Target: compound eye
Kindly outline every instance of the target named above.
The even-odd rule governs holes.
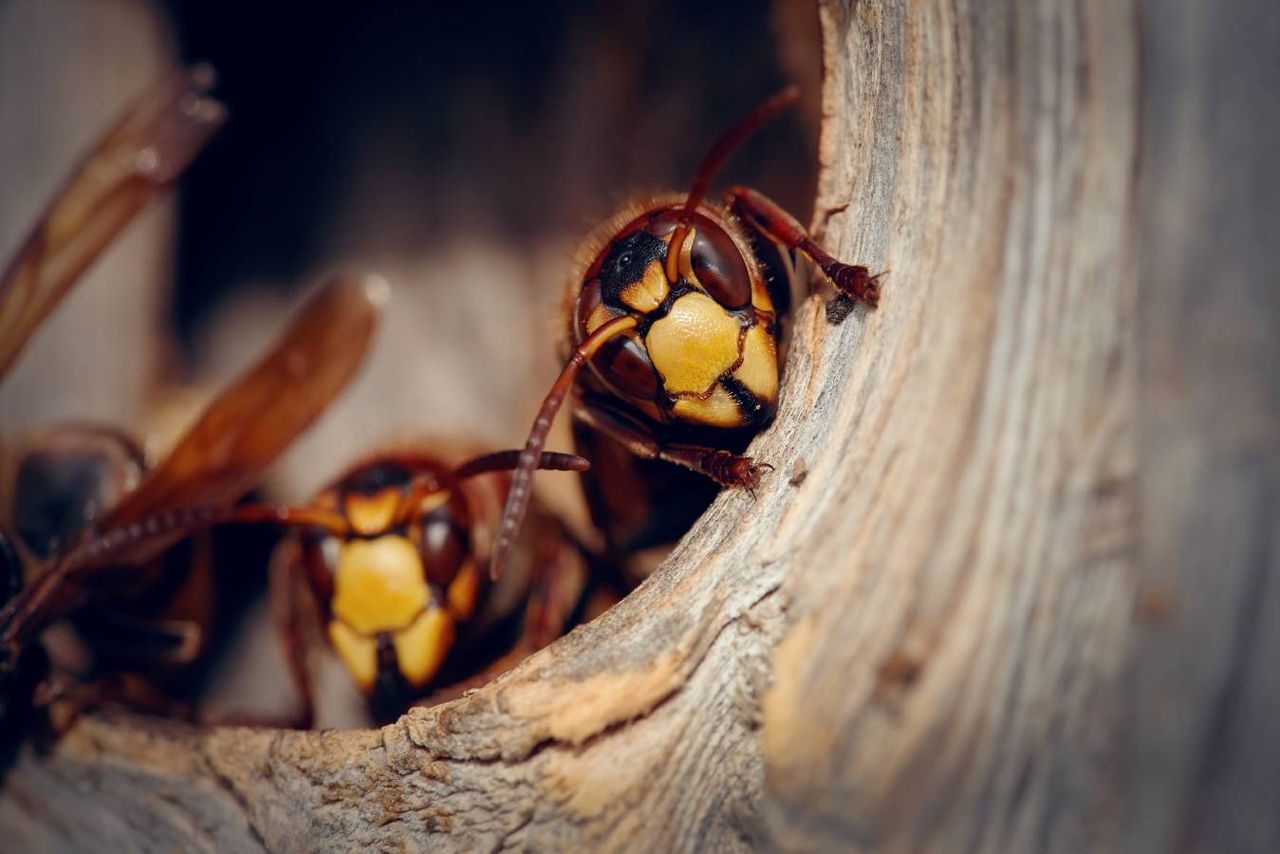
[[[751,285],[750,276],[741,252],[726,231],[708,219],[699,218],[696,222],[696,232],[691,250],[691,268],[698,283],[718,302],[727,308],[735,309],[746,306],[751,301]]]
[[[694,234],[690,255],[691,268],[697,283],[724,307],[734,309],[746,306],[751,301],[751,281],[749,272],[741,252],[725,229],[704,214],[695,214],[691,222]],[[646,230],[659,237],[664,237],[673,231],[680,217],[680,209],[669,209],[651,218]]]
[[[461,499],[455,494],[446,502],[423,516],[419,523],[419,547],[425,573],[429,582],[445,587],[453,581],[470,555],[471,547],[470,536],[465,523],[465,506],[460,507]]]
[[[682,207],[665,209],[651,216],[645,230],[658,237],[665,237],[674,230],[680,218]]]
[[[41,437],[20,462],[16,476],[15,493],[18,498],[13,509],[13,531],[34,555],[45,560],[72,542],[100,516],[136,485],[142,474],[140,455],[123,437],[91,428],[65,428]]]
[[[623,336],[615,339],[604,345],[594,359],[593,364],[600,373],[619,393],[639,400],[650,401],[655,399],[659,386],[659,379],[647,350],[641,342],[630,336]]]

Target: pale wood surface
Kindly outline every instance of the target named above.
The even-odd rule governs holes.
[[[1280,733],[1274,678],[1278,458],[1276,245],[1277,13],[1260,2],[1140,4],[1109,2],[832,2],[823,8],[827,63],[818,223],[839,255],[891,270],[881,308],[830,326],[817,299],[800,307],[778,423],[752,449],[778,467],[757,495],[724,494],[661,570],[625,602],[478,692],[375,732],[289,733],[189,729],[104,719],[82,721],[47,759],[24,755],[0,798],[0,822],[22,846],[226,849],[591,847],[931,850],[1263,850],[1276,847]]]

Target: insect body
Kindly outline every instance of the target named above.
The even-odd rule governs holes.
[[[765,102],[716,141],[700,165],[687,196],[672,195],[631,204],[601,226],[584,244],[568,288],[566,366],[543,402],[515,475],[491,571],[501,573],[507,540],[518,530],[533,471],[532,464],[565,397],[572,396],[575,419],[636,458],[674,463],[725,487],[755,488],[767,466],[741,455],[751,437],[772,420],[777,405],[783,325],[788,306],[795,251],[807,256],[843,295],[875,305],[879,296],[878,280],[864,267],[840,263],[814,242],[795,219],[754,189],[733,187],[722,206],[704,202],[710,182],[730,152],[756,129],[798,100],[794,86]],[[619,531],[604,524],[615,548],[628,549]],[[593,480],[612,479],[613,468],[594,465]],[[598,517],[608,498],[597,488],[593,503]],[[595,464],[598,444],[588,440],[586,448]]]
[[[173,75],[130,107],[112,129],[102,136],[71,174],[0,275],[0,382],[34,333],[89,266],[147,204],[159,197],[174,183],[225,119],[225,108],[207,94],[214,80],[209,67],[199,67]],[[24,565],[32,571],[50,562],[141,481],[142,456],[134,442],[115,430],[87,425],[67,425],[42,431],[16,448],[10,443],[3,458],[11,464],[0,481],[4,515],[13,532],[0,531],[0,566],[9,581],[0,592],[0,605],[12,605],[23,583]],[[12,692],[9,677],[17,672],[36,673],[42,668],[28,666],[38,653],[27,650],[21,667],[0,652],[0,720],[10,706],[24,702]],[[32,679],[18,679],[30,688]]]
[[[30,541],[25,549],[33,566],[33,582],[0,608],[0,691],[19,669],[21,661],[41,632],[53,621],[74,615],[81,626],[96,627],[92,643],[126,647],[147,657],[182,662],[197,654],[205,634],[201,625],[171,611],[186,579],[199,576],[188,561],[157,560],[174,543],[233,512],[232,505],[253,486],[267,466],[326,409],[357,371],[372,338],[385,289],[382,280],[338,276],[314,295],[271,352],[213,401],[161,462],[142,472],[140,459],[92,458],[92,440],[109,434],[85,430],[66,447],[46,441],[40,450],[28,453],[20,466],[12,516]],[[103,490],[129,466],[138,466],[137,483],[120,485],[118,496]],[[86,475],[81,481],[61,474],[78,471]],[[75,432],[64,427],[62,440]]]
[[[95,653],[134,655],[149,662],[189,660],[198,651],[212,613],[208,598],[196,584],[208,581],[208,552],[200,547],[176,560],[162,554],[214,513],[229,507],[252,487],[262,472],[327,406],[356,372],[372,337],[385,284],[375,279],[336,276],[313,297],[272,351],[213,401],[158,465],[148,468],[136,444],[117,430],[89,425],[66,425],[44,429],[12,449],[2,483],[7,529],[0,532],[0,707],[0,718],[26,707],[42,670],[39,636],[53,621],[73,616]],[[139,100],[98,143],[61,189],[0,278],[0,380],[41,323],[96,258],[144,206],[171,185],[224,119],[224,109],[207,95],[213,76],[206,67],[178,74]]]
[[[777,311],[763,275],[738,228],[714,210],[695,213],[679,257],[676,282],[668,282],[665,266],[668,242],[678,225],[683,205],[674,202],[645,210],[621,227],[617,237],[599,252],[585,273],[585,283],[578,293],[571,331],[576,346],[609,322],[628,317],[636,318],[634,327],[603,344],[588,369],[607,391],[653,422],[730,430],[761,426],[771,418],[777,402]]]
[[[314,603],[323,634],[379,720],[388,720],[430,689],[490,671],[485,666],[498,657],[500,668],[560,635],[582,591],[586,574],[579,554],[551,515],[540,512],[509,580],[491,586],[485,570],[515,451],[486,454],[454,467],[435,454],[407,451],[378,455],[352,467],[303,508],[267,511],[298,530],[281,544],[272,563],[284,580],[273,585],[286,649],[302,707],[292,724],[308,728],[314,716],[311,680],[304,653],[302,598]],[[582,471],[586,461],[568,454],[543,454],[540,468]],[[240,518],[252,518],[260,511],[243,507]]]
[[[0,465],[0,505],[7,509],[3,517],[23,553],[33,562],[42,563],[77,541],[83,530],[138,485],[146,468],[145,456],[135,441],[120,430],[100,425],[69,423],[38,430],[21,441],[7,443]]]
[[[86,536],[142,482],[149,465],[137,443],[122,431],[101,425],[68,423],[43,428],[7,446],[0,460],[3,518],[30,577],[35,575]],[[212,545],[208,537],[202,536],[181,544],[125,576],[118,577],[99,600],[111,606],[80,610],[75,617],[81,639],[93,650],[95,665],[154,666],[157,673],[193,659],[213,622]]]

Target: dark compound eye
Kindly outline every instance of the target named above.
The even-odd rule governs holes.
[[[750,276],[741,252],[727,232],[708,220],[702,220],[698,225],[691,258],[694,275],[711,296],[727,308],[741,308],[751,301],[751,287]]]
[[[631,337],[621,336],[603,345],[593,363],[608,382],[621,394],[640,400],[650,401],[655,398],[659,385],[659,379],[647,351],[642,343]]]
[[[446,587],[455,578],[470,554],[471,546],[466,505],[461,495],[455,491],[446,502],[423,516],[419,522],[418,539],[424,570],[429,581]]]
[[[751,301],[751,279],[743,254],[725,229],[709,217],[697,213],[692,221],[695,236],[691,250],[691,262],[694,275],[702,287],[725,308],[741,308]],[[668,235],[673,231],[680,216],[680,210],[674,209],[662,212],[651,219],[647,230],[659,237]]]
[[[413,480],[413,472],[406,467],[393,461],[389,461],[360,468],[343,481],[339,488],[344,495],[349,494],[372,496],[388,488],[401,488],[406,486]]]
[[[70,544],[105,511],[115,504],[141,477],[140,454],[127,441],[113,433],[78,427],[61,429],[45,436],[22,458],[16,474],[15,493],[20,497],[13,509],[13,532],[39,558],[48,559],[59,549]]]

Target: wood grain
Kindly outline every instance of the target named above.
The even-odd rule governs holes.
[[[821,299],[800,306],[778,422],[752,449],[778,468],[755,497],[724,493],[659,572],[623,603],[479,691],[374,732],[290,733],[194,729],[106,718],[82,721],[47,758],[24,753],[0,797],[0,823],[26,845],[215,849],[599,847],[920,850],[1262,850],[1277,845],[1278,700],[1267,666],[1280,640],[1274,616],[1280,421],[1275,280],[1277,204],[1276,12],[1260,2],[1135,4],[1108,2],[831,2],[822,5],[826,69],[817,226],[838,255],[890,270],[880,308],[829,325]]]

